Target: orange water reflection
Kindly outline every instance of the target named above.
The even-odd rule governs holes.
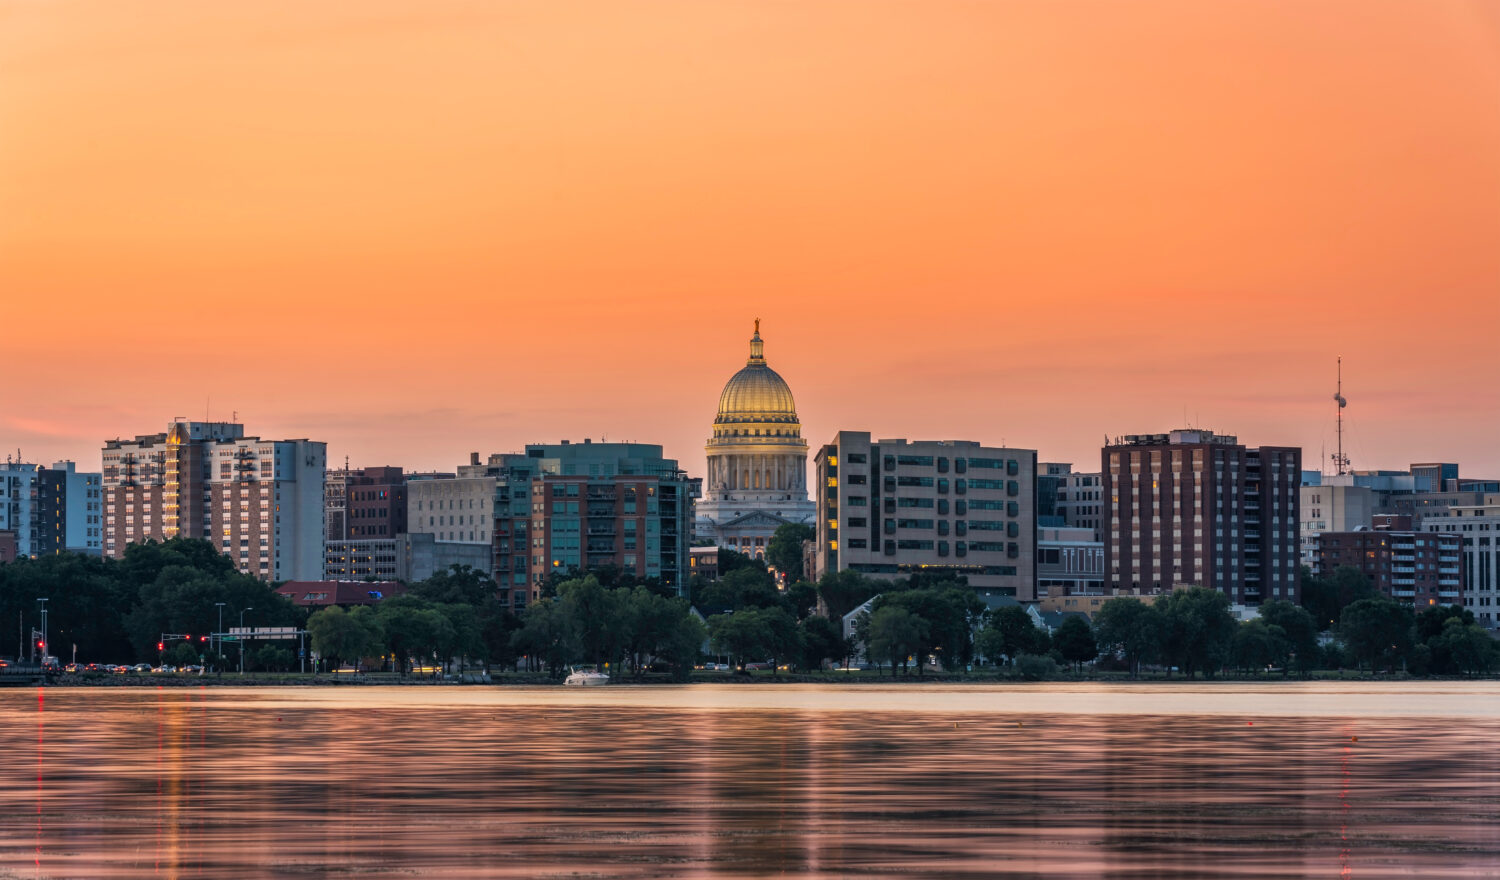
[[[350,688],[337,693],[219,689],[0,691],[0,877],[91,878],[453,877],[1080,877],[1474,877],[1500,874],[1500,721],[1465,710],[1425,717],[1342,714],[1335,695],[1326,717],[1268,712],[1270,695],[1242,694],[1247,716],[1084,712],[1078,694],[1031,691],[1033,699],[1057,698],[1051,712],[993,708],[1004,689],[964,689],[926,697],[907,688],[892,711],[871,709],[880,691],[828,695],[826,711],[761,705],[784,696],[749,690],[642,689],[633,707],[625,689],[579,696],[552,691]],[[1452,694],[1454,702],[1500,697],[1481,686]]]

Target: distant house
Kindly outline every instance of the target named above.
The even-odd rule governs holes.
[[[289,581],[277,588],[276,592],[291,599],[294,603],[302,607],[319,608],[337,605],[346,607],[361,605],[374,606],[385,599],[404,594],[407,589],[405,585],[395,581],[364,582],[356,581]]]

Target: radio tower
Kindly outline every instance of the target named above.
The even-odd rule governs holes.
[[[1344,475],[1348,471],[1349,459],[1343,450],[1342,435],[1342,411],[1348,403],[1341,393],[1342,386],[1341,371],[1341,356],[1338,360],[1338,374],[1337,389],[1334,399],[1337,403],[1337,452],[1331,456],[1338,475]]]

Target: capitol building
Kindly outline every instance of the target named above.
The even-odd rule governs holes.
[[[706,443],[707,470],[702,497],[697,503],[696,542],[726,547],[754,556],[763,555],[777,527],[787,523],[812,525],[817,506],[808,497],[806,481],[807,443],[803,439],[792,393],[785,380],[767,365],[757,319],[746,366],[732,376],[721,393],[711,439]]]

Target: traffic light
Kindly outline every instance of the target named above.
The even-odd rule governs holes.
[[[161,652],[164,650],[164,644],[161,640],[158,643],[158,651]]]
[[[200,636],[200,642],[207,642],[208,640],[208,636]]]

